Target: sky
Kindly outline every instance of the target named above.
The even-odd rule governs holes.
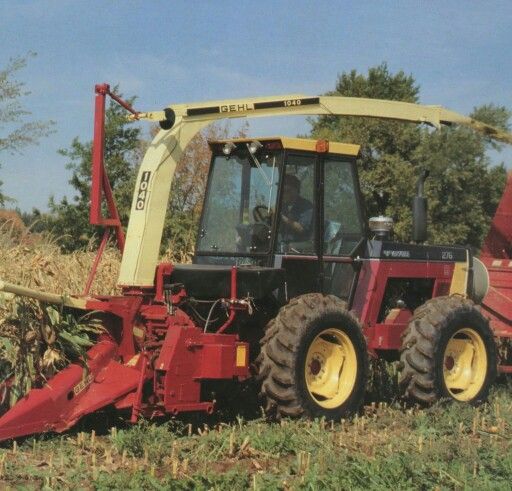
[[[0,0],[0,69],[6,66],[10,58],[33,52],[38,53],[17,76],[31,93],[22,99],[24,106],[32,112],[31,119],[55,121],[55,133],[19,155],[0,154],[2,191],[14,199],[21,210],[46,209],[49,197],[73,196],[65,158],[58,154],[59,149],[68,147],[75,136],[85,142],[92,139],[94,84],[102,82],[119,85],[125,96],[137,95],[137,110],[159,110],[171,103],[294,93],[317,95],[333,89],[339,74],[354,69],[365,74],[369,68],[386,62],[391,72],[402,71],[413,75],[420,87],[421,103],[439,104],[467,115],[475,106],[491,102],[512,109],[512,1],[454,1],[321,1],[218,0],[214,1],[46,0]],[[309,127],[304,117],[250,120],[250,135],[258,136],[281,134],[291,136],[307,132]],[[512,168],[512,148],[490,157]]]

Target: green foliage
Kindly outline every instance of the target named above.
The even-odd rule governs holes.
[[[494,104],[488,104],[475,108],[470,116],[475,119],[482,122],[496,127],[506,131],[510,131],[510,119],[512,115],[512,112],[503,106],[498,106]],[[491,145],[493,148],[500,149],[502,145],[492,140],[487,140],[487,143]]]
[[[322,116],[312,122],[312,136],[319,138],[326,138],[338,141],[362,144],[362,164],[364,169],[369,169],[378,162],[382,155],[396,155],[404,159],[408,159],[419,141],[419,129],[407,123],[395,122],[382,122],[374,119],[353,117],[340,118],[336,116]],[[344,73],[339,77],[334,91],[326,93],[329,95],[337,95],[362,98],[395,100],[415,103],[418,102],[419,87],[415,85],[413,77],[401,71],[394,75],[390,73],[386,64],[369,69],[367,77],[353,70],[349,73]]]
[[[63,250],[70,251],[85,247],[97,238],[99,230],[89,224],[89,208],[91,181],[92,142],[82,142],[78,138],[74,138],[69,148],[60,150],[59,153],[68,159],[67,168],[72,171],[72,176],[69,182],[76,193],[71,200],[65,196],[59,203],[52,196],[49,201],[50,215],[40,217],[46,221],[45,226],[55,235],[60,238],[60,242]],[[135,127],[126,117],[126,111],[114,101],[110,100],[106,109],[105,130],[105,145],[104,162],[118,207],[122,224],[126,226],[130,209],[137,168],[143,148],[145,144],[141,138],[140,129]],[[127,101],[133,104],[134,97]],[[113,90],[117,92],[117,87]]]
[[[122,429],[111,434],[110,438],[116,449],[121,453],[125,452],[132,457],[142,457],[146,456],[151,462],[160,463],[172,448],[172,446],[177,437],[177,433],[183,430],[180,424],[172,421],[165,424],[156,425],[143,420],[128,430]]]
[[[486,147],[483,139],[468,129],[454,127],[432,132],[426,132],[421,144],[417,148],[413,159],[417,166],[429,169],[431,174],[426,184],[426,195],[429,199],[429,234],[434,242],[447,244],[451,243],[468,244],[479,247],[488,230],[490,219],[493,215],[505,184],[506,174],[503,166],[491,167],[489,158],[485,154]]]
[[[173,483],[171,488],[172,480],[168,479],[159,480],[145,471],[139,471],[131,473],[121,469],[119,472],[114,473],[102,471],[94,481],[94,489],[101,491],[109,491],[117,489],[131,491],[137,491],[141,490],[150,491],[166,491],[170,489],[176,490],[183,489],[193,489],[190,487],[180,486]]]
[[[42,307],[39,302],[23,297],[16,297],[10,303],[11,311],[9,315],[0,319],[0,385],[10,380],[9,405],[13,406],[19,399],[34,387],[41,387],[43,383],[70,362],[80,362],[84,359],[87,349],[93,345],[98,334],[103,332],[103,328],[93,312],[77,318],[69,312],[59,310],[52,306]]]
[[[359,170],[362,190],[366,198],[368,215],[385,214],[395,219],[395,236],[398,240],[410,241],[412,225],[411,201],[415,193],[415,183],[422,168],[430,169],[431,175],[426,185],[426,194],[429,199],[429,236],[431,242],[469,244],[479,247],[485,235],[504,186],[506,174],[503,166],[492,167],[486,153],[487,147],[500,148],[496,144],[465,128],[456,127],[433,131],[407,123],[384,121],[367,118],[339,118],[331,116],[324,116],[311,120],[311,137],[362,144]],[[390,73],[386,64],[369,69],[367,76],[354,71],[339,76],[335,90],[327,95],[336,95],[397,100],[416,103],[419,99],[419,89],[413,77],[401,71],[395,74]],[[472,115],[475,119],[507,129],[511,113],[505,107],[488,104],[475,109]]]
[[[12,154],[20,152],[24,147],[37,143],[39,139],[51,133],[53,122],[33,121],[25,121],[32,113],[24,108],[21,101],[24,96],[31,93],[25,89],[25,84],[14,78],[17,72],[26,66],[28,58],[36,55],[30,52],[25,56],[12,58],[4,68],[0,69],[0,152],[7,152]],[[4,205],[9,199],[0,192],[0,206]]]
[[[161,251],[167,255],[170,260],[180,263],[189,261],[192,255],[195,247],[200,210],[186,210],[180,209],[170,206],[166,217],[162,241]]]

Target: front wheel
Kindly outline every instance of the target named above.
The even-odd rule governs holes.
[[[366,344],[357,319],[347,311],[345,303],[333,295],[307,294],[296,298],[280,310],[278,316],[270,322],[262,342],[261,351],[258,361],[262,393],[266,400],[267,415],[275,417],[325,417],[329,419],[339,419],[347,416],[358,410],[364,398],[368,368]]]
[[[469,300],[459,296],[433,298],[416,310],[403,338],[401,359],[402,371],[399,383],[404,393],[409,399],[425,404],[430,404],[445,396],[461,402],[476,403],[486,399],[497,372],[497,359],[496,346],[488,322]]]

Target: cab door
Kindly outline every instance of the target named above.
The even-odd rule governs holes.
[[[318,204],[320,195],[318,191],[319,173],[317,154],[301,152],[289,152],[286,156],[283,177],[281,181],[280,197],[279,202],[274,266],[283,268],[286,272],[287,297],[291,298],[308,292],[320,292],[322,288],[320,260],[320,250],[318,220],[319,210]],[[290,194],[287,188],[291,185],[296,186],[299,182],[299,189]]]
[[[322,194],[321,221],[321,249],[322,289],[324,293],[335,295],[350,302],[357,277],[358,264],[354,260],[364,241],[365,233],[365,226],[356,167],[354,158],[337,155],[328,155],[322,161],[320,177]]]

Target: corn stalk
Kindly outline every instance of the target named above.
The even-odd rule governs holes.
[[[8,405],[11,407],[34,387],[40,387],[57,372],[72,362],[80,362],[86,367],[85,358],[87,349],[93,345],[96,338],[103,330],[100,320],[92,312],[79,317],[71,312],[42,304],[35,300],[22,297],[7,300],[0,296],[0,302],[4,303],[2,310],[5,314],[5,302],[10,303],[10,310],[0,321],[0,387],[9,387],[8,391],[0,391],[0,396],[9,394]],[[5,406],[7,401],[0,401]]]

